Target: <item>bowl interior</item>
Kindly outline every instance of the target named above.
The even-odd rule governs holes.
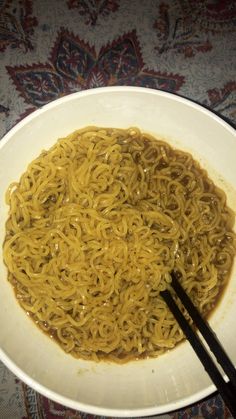
[[[31,386],[48,397],[76,409],[102,415],[127,416],[136,416],[156,414],[174,410],[196,401],[212,392],[214,388],[200,363],[187,342],[181,344],[175,349],[156,359],[133,361],[123,365],[102,362],[97,364],[87,361],[77,360],[66,354],[51,340],[40,331],[25,314],[16,301],[11,287],[6,280],[6,269],[1,261],[0,266],[0,357],[11,370]],[[235,169],[236,139],[235,131],[219,118],[202,108],[186,100],[173,95],[148,89],[120,87],[96,89],[71,95],[47,105],[43,109],[32,114],[11,130],[0,143],[0,211],[0,231],[1,245],[4,238],[4,226],[7,215],[7,208],[4,201],[4,194],[10,182],[18,179],[32,159],[38,156],[42,149],[47,149],[59,138],[67,135],[77,129],[89,125],[120,127],[139,126],[142,130],[162,137],[178,148],[191,152],[207,170],[216,183],[226,191],[230,207],[236,210],[236,173]],[[210,321],[234,362],[236,363],[236,336],[233,332],[236,309],[234,302],[236,295],[236,270],[234,266],[230,282]],[[0,257],[2,261],[2,245]]]

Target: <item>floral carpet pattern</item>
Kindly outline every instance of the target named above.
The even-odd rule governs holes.
[[[132,85],[164,90],[189,98],[211,109],[236,127],[236,4],[235,0],[46,0],[0,0],[0,138],[13,126],[28,114],[57,98],[80,90],[109,85]],[[0,362],[0,419],[30,419],[77,418],[94,419],[98,417],[69,409],[45,398],[20,381]],[[218,394],[181,411],[159,416],[164,419],[173,419],[182,418],[227,419],[232,417]]]
[[[37,25],[37,20],[35,16],[32,16],[32,0],[24,0],[17,2],[8,0],[0,2],[0,14],[0,51],[3,52],[9,46],[12,48],[23,48],[26,52],[33,48],[30,37],[34,33],[34,29]]]
[[[97,21],[99,15],[104,16],[108,15],[112,12],[115,12],[119,7],[119,1],[111,0],[96,0],[92,1],[80,0],[68,0],[67,2],[68,6],[70,9],[75,8],[77,8],[79,13],[81,16],[85,16],[85,23],[89,25],[95,25]]]
[[[73,34],[62,28],[59,32],[46,64],[35,63],[30,66],[6,67],[18,91],[27,103],[31,103],[35,109],[61,96],[81,90],[97,87],[116,85],[127,85],[144,86],[173,92],[177,92],[184,81],[184,77],[179,76],[146,69],[142,57],[136,33],[135,31],[125,34],[121,37],[113,41],[111,45],[105,46],[97,53],[94,48]]]

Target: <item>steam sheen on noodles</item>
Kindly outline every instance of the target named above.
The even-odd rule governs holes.
[[[207,314],[214,306],[218,296],[229,276],[235,252],[235,235],[232,231],[234,220],[233,212],[226,206],[225,194],[218,189],[188,153],[172,149],[167,143],[140,132],[136,127],[125,130],[88,127],[60,140],[49,151],[45,151],[31,163],[19,182],[10,185],[6,198],[10,211],[6,227],[6,236],[4,246],[4,259],[19,303],[39,326],[59,343],[65,351],[77,357],[96,360],[104,358],[119,361],[137,357],[156,356],[173,347],[184,338],[181,330],[159,294],[161,290],[168,288],[171,281],[170,272],[176,269],[181,275],[181,282],[202,313]]]

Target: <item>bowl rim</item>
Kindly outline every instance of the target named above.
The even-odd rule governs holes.
[[[122,409],[101,407],[88,404],[65,397],[41,384],[24,372],[4,350],[0,347],[0,359],[9,370],[29,386],[42,395],[58,403],[73,409],[82,411],[82,412],[104,416],[129,417],[147,416],[170,413],[170,412],[186,408],[186,407],[199,401],[212,394],[216,389],[213,383],[210,384],[205,388],[192,395],[173,402],[151,407]],[[213,111],[188,98],[180,96],[177,94],[151,88],[130,86],[111,86],[107,87],[100,87],[81,91],[70,94],[54,100],[34,111],[13,126],[0,140],[0,150],[20,128],[39,116],[43,113],[58,106],[63,103],[69,102],[81,97],[97,95],[97,94],[121,92],[150,94],[167,98],[186,105],[207,115],[221,125],[236,137],[236,129]]]
[[[28,123],[31,120],[37,118],[41,114],[48,111],[50,109],[58,106],[62,103],[70,102],[71,100],[75,100],[79,97],[94,95],[108,92],[112,93],[126,91],[126,92],[141,93],[148,93],[153,95],[165,97],[186,105],[191,107],[203,113],[212,118],[216,121],[222,125],[234,135],[236,136],[236,128],[227,121],[221,116],[214,111],[199,103],[191,99],[178,95],[178,94],[161,90],[143,87],[129,86],[107,86],[105,87],[99,87],[80,91],[69,94],[54,100],[50,102],[35,110],[16,123],[10,130],[6,132],[0,140],[0,149],[8,142],[10,137],[22,127]]]
[[[136,418],[164,414],[168,414],[172,412],[184,409],[204,399],[212,394],[217,390],[213,383],[193,395],[183,398],[177,401],[151,407],[122,409],[104,407],[96,406],[71,399],[68,397],[63,396],[56,392],[39,383],[33,378],[32,378],[21,369],[17,365],[0,347],[0,359],[7,368],[22,381],[38,393],[47,398],[66,407],[89,414],[93,414],[101,416],[114,417],[121,417],[125,418],[132,417]]]

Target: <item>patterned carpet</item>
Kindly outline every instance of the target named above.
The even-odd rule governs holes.
[[[232,0],[44,0],[0,0],[0,138],[15,124],[28,114],[52,100],[75,91],[110,85],[127,85],[144,86],[176,93],[194,100],[213,110],[228,120],[231,124],[236,125],[236,2]],[[0,419],[47,418],[95,418],[95,416],[73,411],[49,400],[38,394],[20,381],[0,362]],[[189,408],[160,417],[167,419],[205,418],[210,419],[232,417],[219,396],[217,395]]]

